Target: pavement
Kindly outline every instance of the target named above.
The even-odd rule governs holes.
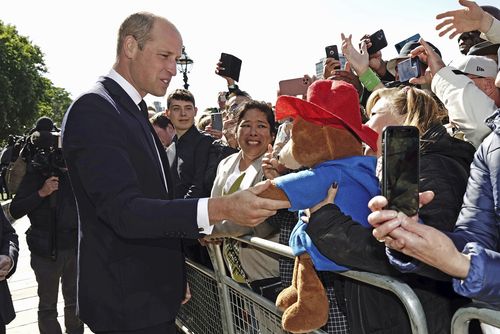
[[[16,317],[7,327],[7,334],[31,334],[38,333],[37,316],[38,301],[37,290],[37,284],[34,273],[30,265],[30,253],[27,246],[25,236],[25,232],[28,228],[30,224],[29,220],[26,216],[14,222],[13,225],[19,237],[20,250],[19,255],[17,269],[15,273],[9,278],[8,283],[12,296],[16,313]],[[57,307],[59,316],[58,320],[64,333],[64,302],[60,289],[59,294]],[[92,333],[86,326],[84,333],[88,334]]]

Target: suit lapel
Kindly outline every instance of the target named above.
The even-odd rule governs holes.
[[[112,79],[104,77],[101,81],[105,88],[110,94],[113,100],[121,106],[121,109],[131,114],[140,125],[149,147],[150,154],[157,165],[160,176],[163,183],[163,177],[161,174],[161,165],[159,160],[158,162],[158,153],[162,161],[165,177],[167,182],[168,196],[171,200],[173,197],[173,183],[170,175],[168,158],[158,137],[151,125],[138,107],[124,90]]]

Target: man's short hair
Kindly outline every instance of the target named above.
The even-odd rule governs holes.
[[[131,15],[124,20],[119,29],[117,45],[117,56],[119,55],[124,41],[127,36],[133,36],[136,40],[138,44],[139,49],[142,50],[145,44],[150,38],[150,33],[157,16],[151,13],[147,12],[140,12]]]
[[[195,107],[195,99],[192,93],[189,91],[185,89],[177,89],[169,95],[167,99],[167,109],[170,109],[171,104],[172,100],[176,100],[185,101],[191,102]]]
[[[157,113],[149,119],[150,123],[154,126],[157,126],[163,129],[166,129],[169,124],[173,125],[168,117],[162,112],[159,112]]]

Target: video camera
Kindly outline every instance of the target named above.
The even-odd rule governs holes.
[[[34,131],[30,136],[29,140],[32,145],[31,160],[31,165],[45,176],[59,176],[67,170],[65,162],[62,153],[60,136],[60,132],[46,131]]]

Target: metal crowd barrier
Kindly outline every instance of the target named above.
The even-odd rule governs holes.
[[[452,322],[452,334],[465,334],[469,333],[469,321],[476,319],[483,323],[499,328],[500,332],[500,310],[494,310],[486,307],[480,304],[470,304],[472,305],[463,307],[456,311],[453,317]]]
[[[232,280],[226,274],[220,247],[211,245],[209,251],[214,269],[214,272],[187,259],[187,278],[190,286],[192,297],[188,303],[182,306],[176,321],[177,325],[184,333],[193,334],[275,334],[288,333],[281,328],[281,312],[268,300]],[[405,307],[412,327],[412,334],[428,334],[425,315],[418,297],[408,285],[394,278],[371,273],[354,271],[348,271],[340,274],[393,292],[401,301]],[[244,236],[234,239],[294,259],[290,247],[257,237]],[[326,332],[317,330],[310,333],[320,334]]]

